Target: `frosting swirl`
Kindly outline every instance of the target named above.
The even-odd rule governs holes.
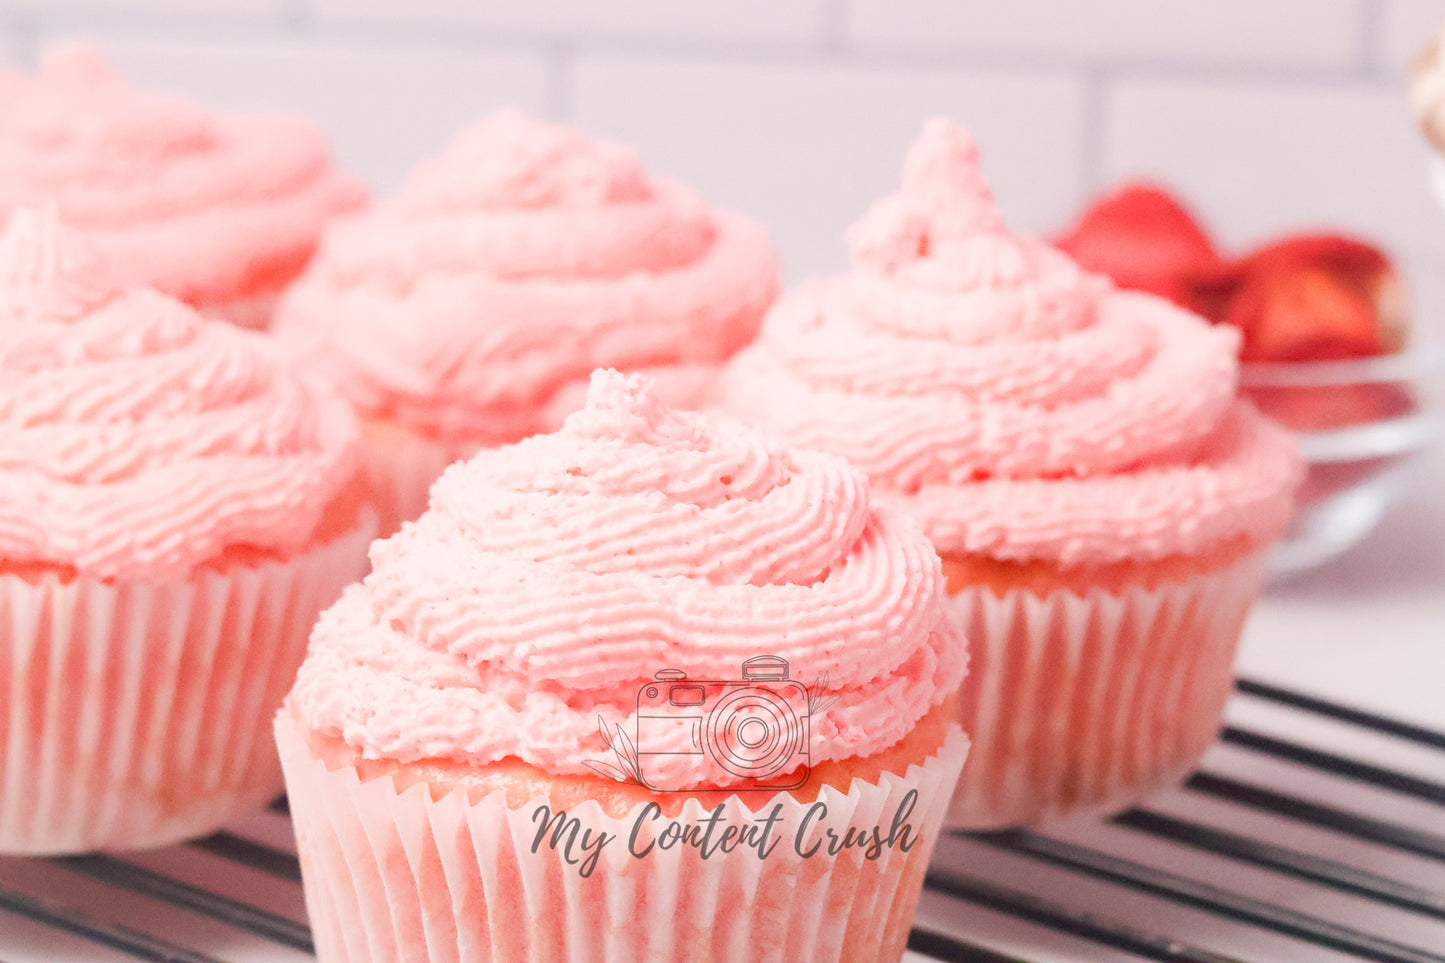
[[[88,239],[59,225],[53,210],[20,209],[0,239],[0,559],[68,565],[101,578],[138,579],[182,575],[231,546],[286,550],[306,544],[325,508],[355,469],[354,422],[344,402],[314,389],[283,365],[268,338],[199,317],[195,310],[157,291],[127,287],[115,278]]]
[[[367,195],[361,184],[333,167],[323,135],[307,120],[283,115],[211,115],[180,98],[130,91],[90,46],[64,46],[45,56],[37,75],[0,74],[0,215],[22,206],[54,203],[66,222],[89,233],[119,275],[199,305],[252,296],[260,285],[278,288],[298,271],[314,249],[324,219],[359,206]]]
[[[725,405],[738,413],[781,430],[791,441],[843,454],[875,480],[875,496],[917,516],[941,552],[977,554],[1008,560],[1045,559],[1072,566],[1197,552],[1231,535],[1271,536],[1286,520],[1299,463],[1289,439],[1236,399],[1237,332],[1212,326],[1156,297],[1119,292],[1054,248],[1007,232],[978,164],[976,147],[962,128],[934,119],[907,154],[901,191],[877,203],[848,233],[855,268],[848,276],[808,283],[781,299],[766,320],[757,343],[738,357],[724,379]]]
[[[317,259],[279,307],[278,324],[305,353],[327,367],[359,409],[443,436],[498,443],[557,426],[544,406],[568,384],[583,383],[592,368],[717,364],[750,340],[778,285],[775,258],[760,228],[737,215],[712,211],[680,184],[650,180],[633,151],[504,110],[462,131],[445,153],[416,167],[399,197],[328,229]]]
[[[839,702],[812,719],[812,762],[870,754],[894,744],[932,707],[957,688],[965,667],[964,641],[944,610],[941,566],[924,536],[899,516],[870,508],[864,477],[833,455],[784,449],[737,424],[667,409],[641,376],[596,372],[585,408],[569,417],[562,429],[456,463],[434,485],[430,510],[390,539],[372,544],[373,572],[322,617],[292,696],[297,710],[309,727],[343,739],[371,759],[447,758],[480,765],[513,756],[554,773],[579,773],[606,753],[596,726],[599,714],[625,729],[634,724],[639,691],[660,668],[677,667],[696,679],[735,679],[744,660],[764,652],[780,656]],[[697,785],[696,757],[674,756],[666,764],[686,771],[679,784]]]

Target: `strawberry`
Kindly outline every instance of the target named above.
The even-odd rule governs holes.
[[[1163,189],[1144,181],[1125,184],[1094,202],[1071,229],[1056,240],[1055,244],[1086,268],[1109,275],[1119,286],[1161,295],[1186,307],[1192,307],[1194,286],[1211,283],[1220,273],[1224,265],[1204,229],[1183,205]]]
[[[1245,331],[1244,360],[1299,361],[1366,356],[1399,350],[1404,341],[1406,325],[1402,285],[1388,258],[1377,247],[1340,235],[1301,234],[1261,247],[1243,258],[1236,267],[1241,280],[1238,296],[1224,318]]]
[[[1301,266],[1318,266],[1339,274],[1362,280],[1391,270],[1389,261],[1378,248],[1347,235],[1317,234],[1295,234],[1255,249],[1241,260],[1241,269],[1250,274],[1277,268]]]
[[[1223,320],[1238,327],[1244,335],[1241,351],[1241,361],[1275,363],[1342,359],[1377,354],[1382,351],[1374,305],[1352,280],[1319,265],[1282,263],[1246,273],[1236,296],[1230,302]]]
[[[1406,322],[1402,285],[1388,258],[1376,247],[1350,237],[1319,233],[1295,235],[1263,246],[1232,263],[1222,259],[1199,224],[1181,204],[1158,187],[1138,182],[1121,187],[1094,203],[1057,245],[1086,267],[1110,275],[1118,285],[1158,294],[1215,322],[1232,324],[1242,331],[1241,361],[1280,364],[1366,357],[1400,350],[1405,340]],[[1407,387],[1391,383],[1249,387],[1242,390],[1266,413],[1297,432],[1320,432],[1400,417],[1418,409],[1418,401]],[[1391,465],[1390,458],[1313,465],[1298,498],[1303,505],[1348,487]]]

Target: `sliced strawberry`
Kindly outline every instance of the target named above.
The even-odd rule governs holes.
[[[1388,257],[1377,247],[1351,237],[1326,234],[1302,234],[1289,237],[1257,249],[1241,260],[1236,268],[1247,284],[1260,277],[1306,269],[1327,273],[1358,296],[1367,305],[1372,317],[1373,333],[1369,341],[1375,346],[1366,353],[1379,353],[1399,350],[1404,344],[1407,323],[1403,285]],[[1341,356],[1328,354],[1312,358],[1299,358],[1293,360],[1312,360]],[[1350,339],[1356,347],[1363,346],[1365,339]]]
[[[1109,275],[1119,286],[1156,294],[1190,307],[1192,285],[1217,275],[1223,265],[1206,232],[1184,205],[1162,188],[1144,181],[1123,185],[1095,201],[1072,228],[1054,243],[1086,268]]]
[[[1241,260],[1241,267],[1247,274],[1285,267],[1312,266],[1327,269],[1351,277],[1366,277],[1391,270],[1389,260],[1378,248],[1357,239],[1343,235],[1314,233],[1292,235],[1255,249]]]
[[[1244,332],[1241,359],[1250,362],[1292,362],[1343,359],[1378,354],[1382,349],[1372,303],[1347,279],[1321,266],[1281,267],[1245,278],[1224,319]]]

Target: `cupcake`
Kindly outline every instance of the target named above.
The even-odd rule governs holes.
[[[334,167],[321,133],[300,117],[254,114],[212,114],[180,99],[131,91],[90,46],[60,46],[43,59],[38,74],[0,73],[0,222],[19,206],[55,204],[68,225],[87,232],[121,279],[163,290],[208,314],[251,328],[267,325],[281,290],[294,279],[314,251],[322,222],[367,200],[363,185]]]
[[[318,257],[278,309],[278,328],[295,342],[297,352],[330,373],[362,416],[365,465],[387,532],[424,510],[428,486],[448,463],[479,450],[554,429],[582,401],[589,372],[601,366],[648,371],[674,404],[690,405],[709,383],[717,365],[751,339],[778,286],[775,257],[761,228],[738,215],[709,210],[693,192],[675,182],[650,180],[633,151],[505,110],[462,130],[445,154],[418,165],[399,196],[327,230]]]
[[[972,670],[963,690],[962,724],[975,743],[949,817],[955,826],[989,828],[1041,822],[1084,810],[1117,808],[1188,771],[1214,735],[1231,682],[1231,661],[1243,619],[1265,571],[1265,552],[1287,521],[1300,466],[1290,439],[1237,397],[1236,331],[1210,325],[1155,296],[1119,291],[1051,247],[1007,232],[977,164],[976,148],[962,128],[934,119],[908,153],[901,192],[879,202],[848,233],[854,268],[845,276],[808,283],[783,297],[766,319],[756,345],[739,355],[718,386],[726,407],[802,445],[838,452],[869,475],[875,498],[917,518],[942,556],[952,605],[971,644]]]
[[[116,281],[86,237],[60,226],[53,213],[21,208],[0,238],[0,707],[0,853],[52,853],[155,846],[207,832],[280,791],[281,775],[270,732],[271,719],[293,680],[314,618],[364,569],[369,533],[356,471],[355,424],[346,403],[305,383],[286,367],[269,339],[202,316],[166,294]]]
[[[876,961],[900,959],[931,850],[967,746],[954,695],[965,667],[964,642],[943,604],[943,576],[929,543],[906,518],[870,507],[864,478],[838,458],[785,448],[730,422],[670,410],[642,376],[602,371],[560,431],[482,453],[443,472],[420,519],[372,546],[373,572],[325,613],[276,727],[319,959],[411,961]]]

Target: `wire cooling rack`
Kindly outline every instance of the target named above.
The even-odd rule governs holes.
[[[946,835],[938,845],[910,943],[908,963],[1057,963],[1147,961],[1174,963],[1274,963],[1359,960],[1445,963],[1445,735],[1259,682],[1240,680],[1218,740],[1186,783],[1111,819],[1082,821],[1045,832]],[[313,959],[289,820],[282,802],[205,839],[152,852],[42,859],[0,858],[0,959],[7,963],[150,960],[183,963],[297,963]]]

